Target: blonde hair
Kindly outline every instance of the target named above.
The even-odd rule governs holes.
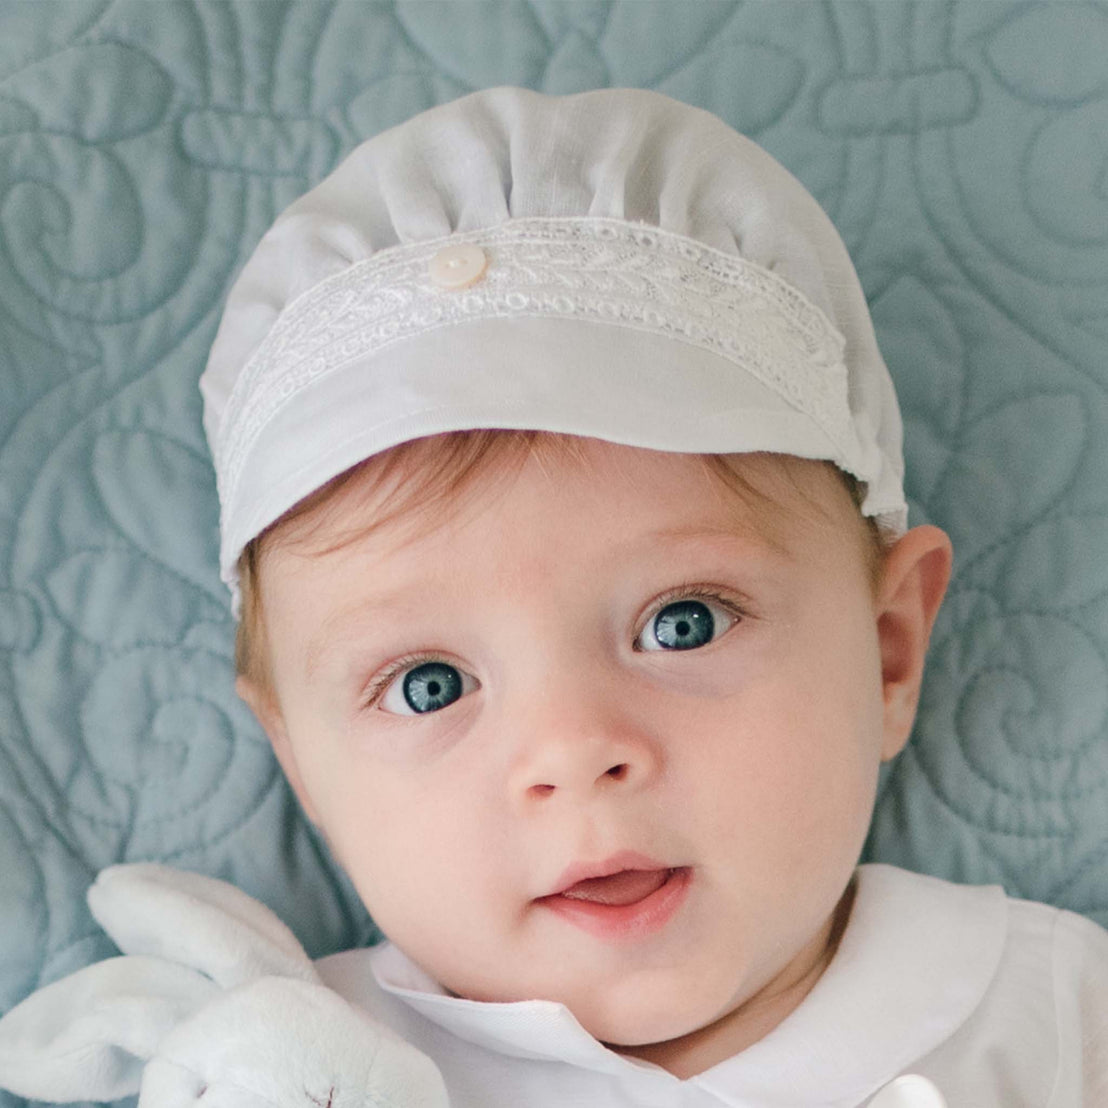
[[[366,499],[388,489],[370,524],[361,522],[315,553],[335,550],[401,518],[425,532],[441,522],[442,516],[431,510],[457,505],[480,478],[508,478],[532,457],[541,465],[558,460],[584,460],[579,436],[529,430],[482,429],[446,433],[405,442],[353,466],[301,500],[246,545],[238,561],[242,605],[235,646],[236,671],[263,690],[271,687],[259,584],[260,571],[265,552],[274,542],[306,544],[321,523],[332,519],[340,492],[360,486]],[[891,539],[874,520],[860,514],[865,487],[830,462],[813,463],[787,455],[774,455],[793,484],[818,511],[826,507],[803,486],[800,467],[823,466],[837,474],[855,506],[871,583],[876,588],[884,553]],[[693,454],[727,494],[736,495],[746,504],[777,507],[777,503],[731,464],[732,455]]]

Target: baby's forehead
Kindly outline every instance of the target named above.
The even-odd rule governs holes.
[[[273,543],[310,556],[369,539],[379,557],[404,557],[413,544],[427,545],[438,533],[460,521],[488,519],[500,506],[507,512],[520,510],[520,498],[505,497],[522,478],[532,491],[526,507],[545,513],[560,510],[569,516],[606,503],[626,518],[628,531],[647,535],[675,528],[695,534],[694,516],[707,517],[705,531],[727,527],[783,551],[796,525],[856,529],[861,518],[842,475],[832,464],[779,454],[699,455],[650,450],[571,435],[488,431],[437,436],[414,441],[363,462],[308,498],[310,502],[275,529]]]

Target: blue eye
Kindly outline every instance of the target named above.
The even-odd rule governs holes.
[[[644,629],[639,641],[639,648],[645,650],[690,650],[706,645],[732,626],[739,619],[720,604],[708,603],[700,599],[686,598],[667,604],[661,608]]]
[[[440,710],[454,703],[466,693],[477,687],[475,679],[449,664],[438,661],[426,661],[398,674],[399,680],[392,681],[381,700],[381,708],[388,712],[401,715],[424,714]]]

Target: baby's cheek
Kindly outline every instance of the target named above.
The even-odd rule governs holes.
[[[325,820],[333,850],[376,920],[373,904],[384,915],[428,912],[428,900],[433,901],[436,888],[441,888],[443,863],[435,813],[413,801],[407,805],[379,787],[348,791],[342,817]]]

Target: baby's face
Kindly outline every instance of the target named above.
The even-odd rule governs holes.
[[[479,490],[462,510],[413,540],[391,526],[324,554],[276,545],[264,560],[261,587],[276,700],[259,711],[297,793],[388,938],[454,994],[486,1002],[543,998],[563,1002],[594,1037],[678,1068],[683,1043],[699,1070],[734,1052],[753,1018],[773,1025],[775,1006],[807,990],[826,960],[834,918],[861,849],[874,802],[879,763],[901,746],[906,728],[891,725],[880,620],[855,509],[833,473],[813,463],[804,468],[802,493],[765,457],[748,459],[747,472],[780,506],[775,510],[726,496],[693,458],[585,440],[588,462],[528,463],[517,480]],[[656,900],[669,915],[630,910],[630,925],[584,926],[544,901],[572,864],[601,862],[631,850],[681,874]],[[353,492],[343,535],[373,503],[355,506]]]

